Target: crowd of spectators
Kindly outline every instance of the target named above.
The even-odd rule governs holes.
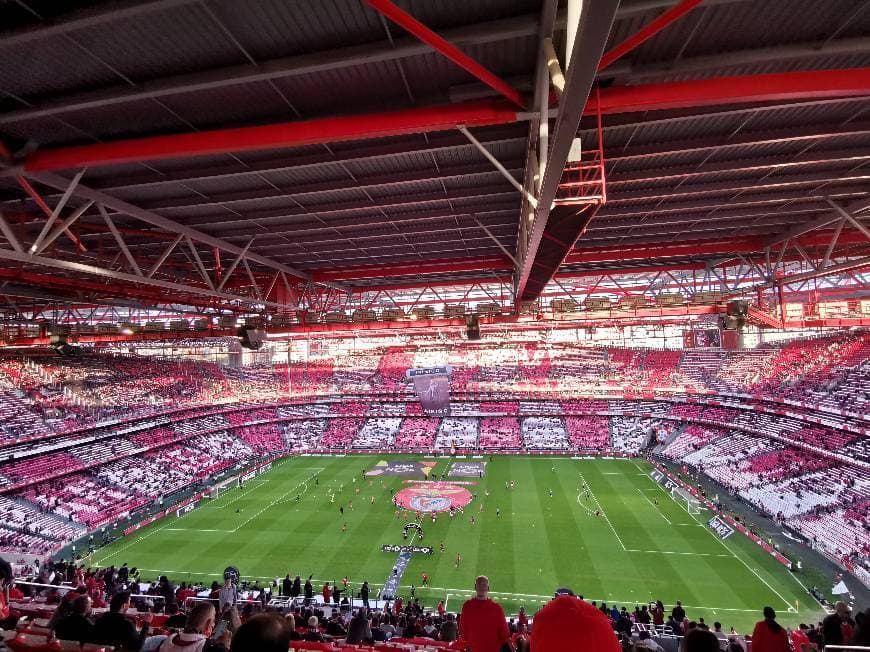
[[[779,625],[773,608],[765,607],[751,634],[692,618],[680,601],[666,607],[660,600],[632,606],[590,602],[566,587],[557,590],[554,598],[529,615],[523,607],[515,617],[507,618],[500,604],[490,596],[489,579],[481,575],[475,579],[474,593],[457,612],[447,612],[443,603],[427,610],[415,598],[388,600],[371,609],[368,583],[353,585],[346,582],[315,588],[310,577],[303,583],[299,576],[247,584],[231,573],[208,584],[175,584],[165,575],[152,582],[144,581],[138,570],[125,565],[94,570],[64,562],[47,563],[30,582],[12,582],[11,566],[0,561],[0,628],[10,631],[5,637],[15,650],[37,650],[53,638],[80,644],[111,645],[117,650],[175,652],[284,652],[290,648],[314,650],[421,650],[444,649],[478,652],[522,651],[659,652],[675,643],[682,652],[745,652],[750,645],[753,652],[810,652],[828,645],[870,645],[870,610],[855,614],[841,601],[822,622],[790,628]]]

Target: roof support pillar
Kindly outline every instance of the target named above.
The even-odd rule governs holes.
[[[615,0],[597,0],[586,5],[581,13],[576,37],[565,73],[566,82],[564,94],[557,114],[547,159],[539,162],[543,170],[538,200],[527,243],[521,237],[518,243],[520,268],[517,275],[515,305],[537,298],[536,292],[526,293],[526,288],[531,270],[535,264],[548,219],[564,169],[577,133],[581,117],[597,71],[597,67],[613,22],[619,2]]]

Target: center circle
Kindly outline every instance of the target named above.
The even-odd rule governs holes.
[[[452,509],[462,509],[472,500],[472,495],[466,488],[447,482],[432,482],[430,483],[420,483],[403,489],[395,494],[394,501],[396,505],[410,511],[417,512],[443,512]]]

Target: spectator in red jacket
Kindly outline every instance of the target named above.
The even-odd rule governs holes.
[[[764,620],[760,621],[755,625],[752,636],[752,648],[753,652],[790,652],[790,646],[786,630],[777,623],[775,611],[770,607],[765,607],[763,611]]]
[[[495,602],[489,598],[489,582],[487,576],[478,576],[475,583],[476,596],[465,602],[462,608],[460,620],[460,638],[467,642],[472,652],[499,652],[501,648],[509,639],[510,635],[503,609]]]

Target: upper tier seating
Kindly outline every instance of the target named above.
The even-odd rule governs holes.
[[[225,401],[283,402],[290,396],[346,394],[413,396],[411,384],[405,381],[404,371],[412,365],[452,364],[452,392],[492,393],[478,405],[486,411],[499,412],[497,395],[515,399],[526,396],[570,402],[573,396],[605,393],[616,398],[681,393],[741,393],[812,404],[828,410],[848,410],[862,416],[870,389],[870,334],[853,333],[791,342],[780,347],[746,351],[689,350],[685,352],[594,347],[532,341],[467,343],[426,340],[405,347],[347,348],[319,343],[308,360],[295,360],[289,365],[243,367],[224,370],[212,363],[173,362],[152,358],[89,352],[81,357],[60,358],[35,349],[0,357],[0,441],[45,436],[88,426],[100,420],[146,415],[189,405],[209,405]],[[387,408],[380,412],[361,412],[353,415],[382,416]],[[289,408],[304,413],[308,407]]]

